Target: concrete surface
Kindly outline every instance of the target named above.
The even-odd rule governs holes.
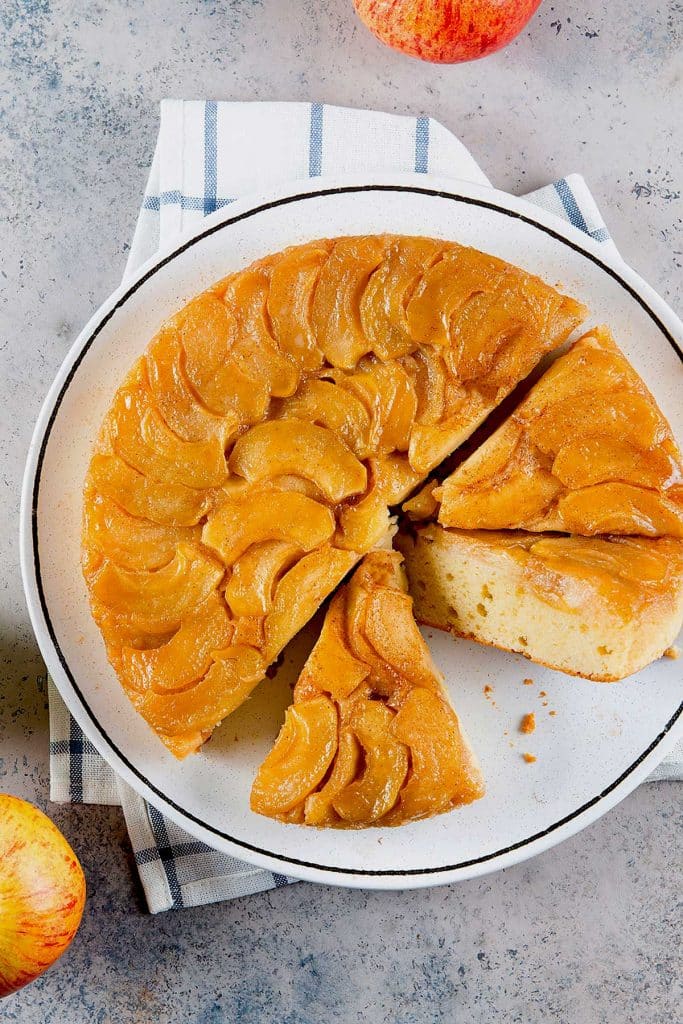
[[[355,20],[349,0],[174,0],[107,0],[4,0],[0,7],[0,365],[3,385],[0,440],[1,564],[0,788],[47,805],[47,723],[44,672],[29,626],[20,584],[16,537],[20,478],[29,435],[43,396],[78,329],[119,280],[155,140],[158,102],[162,96],[318,100],[432,115],[460,135],[499,187],[523,192],[574,169],[585,173],[623,255],[675,306],[681,307],[683,246],[680,135],[683,7],[680,2],[547,0],[522,36],[505,52],[475,64],[445,69],[422,65],[382,48]],[[228,904],[151,918],[144,913],[121,816],[114,808],[50,807],[84,862],[91,892],[85,920],[73,949],[47,976],[0,1007],[0,1019],[27,1024],[157,1024],[237,1021],[256,1024],[489,1022],[643,1024],[674,1021],[680,1008],[680,790],[675,783],[646,785],[589,830],[526,865],[458,887],[406,894],[367,894],[301,884]]]

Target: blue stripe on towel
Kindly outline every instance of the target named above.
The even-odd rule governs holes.
[[[170,842],[165,820],[162,814],[151,805],[147,804],[148,813],[158,851],[158,855],[163,865],[167,880],[174,908],[182,908],[184,904],[181,887],[178,880],[174,858],[173,848]]]
[[[204,212],[206,202],[204,197],[183,195],[178,189],[164,192],[157,196],[145,196],[143,203],[143,209],[159,212],[161,206],[172,205],[178,205],[184,210],[199,211]],[[234,196],[224,198],[214,198],[214,209],[220,209],[234,202]]]
[[[309,158],[309,177],[313,177],[320,176],[322,172],[322,151],[323,129],[323,105],[320,103],[312,103],[310,115]]]
[[[205,216],[214,212],[217,208],[216,200],[217,194],[217,102],[208,100],[205,104],[204,131],[204,200],[203,207]]]
[[[429,141],[429,118],[424,116],[416,117],[415,144],[415,160],[414,167],[416,173],[428,173]]]
[[[72,716],[70,722],[69,756],[70,788],[70,800],[74,803],[83,803],[83,764],[84,738],[81,730]]]
[[[602,242],[610,239],[610,235],[606,229],[602,228],[591,231],[566,180],[562,179],[553,183],[553,187],[561,201],[570,223],[597,241]]]

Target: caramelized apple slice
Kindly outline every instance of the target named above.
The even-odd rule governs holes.
[[[421,475],[414,470],[407,456],[403,454],[393,453],[380,458],[370,459],[369,463],[372,480],[372,490],[383,497],[388,505],[393,506],[403,501],[421,480]]]
[[[434,424],[441,420],[445,412],[447,372],[440,350],[426,346],[415,351],[409,361],[405,361],[412,376],[417,399],[416,422],[420,424]]]
[[[296,474],[313,481],[334,505],[349,496],[361,492],[366,486],[367,476],[365,468],[331,430],[298,420],[273,420],[253,427],[235,443],[230,460],[230,469],[251,482],[284,474]]]
[[[180,628],[168,642],[158,648],[146,650],[124,648],[121,653],[122,674],[128,686],[143,693],[152,687],[158,692],[170,692],[182,690],[205,675],[212,663],[212,651],[229,645],[235,630],[224,603],[217,593],[213,593],[197,609],[184,619]]]
[[[450,346],[452,325],[463,307],[471,297],[493,291],[507,269],[507,265],[494,257],[458,246],[449,246],[442,259],[426,270],[407,306],[406,315],[410,334],[419,342],[444,347]]]
[[[174,559],[162,568],[151,572],[126,570],[106,560],[91,582],[92,592],[96,600],[119,615],[129,618],[134,627],[155,635],[179,629],[184,617],[198,607],[220,583],[224,569],[197,547],[179,543]]]
[[[251,647],[232,646],[214,653],[215,660],[203,678],[193,685],[181,691],[158,692],[152,688],[147,691],[139,706],[141,712],[149,724],[163,736],[174,737],[206,731],[210,731],[244,702],[264,676],[266,666],[260,654]]]
[[[159,332],[149,345],[145,355],[149,385],[155,404],[164,420],[171,430],[185,441],[196,442],[217,440],[223,449],[227,448],[228,441],[239,425],[239,417],[232,411],[226,416],[219,416],[208,410],[199,400],[189,383],[183,367],[185,356],[177,329],[171,324],[166,324]]]
[[[442,678],[435,665],[413,615],[413,602],[410,595],[394,588],[375,588],[369,594],[366,603],[364,623],[365,638],[382,660],[394,669],[401,678],[416,686],[437,689]]]
[[[560,345],[585,318],[588,312],[587,308],[573,299],[555,292],[536,278],[526,278],[527,295],[518,302],[522,309],[521,331],[507,333],[485,378],[475,382],[479,391],[493,398],[494,403],[501,401],[516,384],[527,377],[538,363],[541,356]],[[512,287],[509,308],[514,316],[517,300]],[[546,309],[545,315],[537,316],[540,309]]]
[[[636,443],[617,436],[601,435],[567,440],[559,450],[552,467],[553,474],[568,488],[575,489],[603,482],[614,481],[623,481],[655,490],[664,488],[675,480],[679,472],[677,460],[660,446],[646,451]]]
[[[359,458],[365,458],[374,451],[370,437],[370,418],[367,409],[357,397],[348,391],[327,380],[315,380],[305,381],[295,395],[282,402],[277,415],[283,418],[296,418],[310,421],[335,432],[355,454]]]
[[[534,362],[538,357],[538,339],[550,335],[549,327],[565,298],[535,278],[522,274],[517,268],[507,267],[498,278],[496,285],[480,294],[473,293],[461,307],[452,325],[451,347],[445,357],[450,368],[463,381],[480,380],[491,373],[489,384],[508,384],[510,377],[519,381],[524,375],[516,364],[521,359],[526,360],[528,353],[534,352]]]
[[[618,438],[627,442],[634,442],[645,449],[656,442],[660,427],[660,417],[654,403],[638,393],[618,392],[602,400],[593,392],[575,394],[574,389],[568,397],[549,403],[537,417],[529,422],[528,428],[530,440],[542,451],[554,455],[569,441],[576,441],[589,434]]]
[[[251,545],[273,540],[287,541],[308,552],[331,537],[335,528],[334,517],[328,508],[297,492],[285,491],[265,487],[254,489],[248,494],[226,502],[210,516],[202,532],[202,542],[215,550],[227,565],[232,565]]]
[[[227,467],[222,443],[215,437],[209,441],[185,442],[168,428],[153,403],[145,381],[146,374],[140,363],[116,395],[106,422],[106,433],[114,450],[134,469],[157,480],[179,483],[200,489],[219,486],[227,476]]]
[[[214,412],[223,415],[235,414],[241,422],[251,423],[260,420],[267,412],[270,396],[267,381],[249,373],[237,363],[232,352],[237,327],[226,306],[216,294],[208,292],[197,297],[182,310],[175,320],[185,354],[185,367],[189,381],[205,405]]]
[[[417,687],[409,693],[393,721],[391,729],[394,735],[410,749],[412,772],[400,795],[400,805],[396,813],[401,820],[411,820],[432,815],[452,807],[469,803],[483,796],[484,787],[480,772],[462,735],[457,716],[442,696],[433,690]]]
[[[644,488],[621,482],[611,482],[598,484],[568,493],[559,500],[558,510],[563,526],[568,532],[587,535],[602,534],[634,534],[646,536],[670,535],[677,537],[683,537],[683,503],[677,503],[658,493]]]
[[[380,238],[371,236],[358,238],[343,238],[336,242],[327,261],[321,270],[313,302],[311,319],[318,347],[322,350],[329,363],[336,367],[354,369],[360,358],[371,350],[372,342],[365,336],[360,317],[360,302],[371,275],[380,264],[385,255],[387,242]]]
[[[607,328],[599,327],[592,329],[549,367],[542,379],[542,391],[537,384],[534,396],[536,409],[539,413],[545,406],[553,403],[558,395],[570,396],[621,395],[636,383],[636,390],[644,387],[643,383],[620,351]],[[591,415],[596,411],[600,414],[601,407],[594,402],[587,410]]]
[[[294,544],[282,541],[268,541],[252,545],[233,565],[230,579],[225,589],[226,598],[234,615],[237,616],[265,614],[272,605],[274,588],[278,580],[303,554],[303,549]]]
[[[186,528],[160,525],[131,515],[106,496],[86,491],[86,500],[84,504],[84,539],[91,550],[96,550],[113,562],[125,568],[150,570],[159,568],[170,561],[174,556],[178,542],[198,540],[198,531]]]
[[[338,818],[332,807],[333,802],[356,777],[360,768],[360,746],[353,732],[347,728],[342,728],[339,734],[338,748],[329,777],[320,790],[306,797],[304,819],[306,824],[319,826],[333,824]]]
[[[364,701],[357,704],[351,719],[351,727],[363,750],[365,765],[362,776],[347,786],[332,802],[333,808],[344,821],[356,824],[368,824],[382,818],[395,805],[408,770],[408,748],[394,736],[392,730],[393,714],[387,707],[377,701]]]
[[[318,639],[305,664],[295,688],[295,702],[300,698],[308,687],[329,693],[337,701],[347,698],[369,674],[369,667],[352,655],[349,649],[345,626],[346,612],[345,593],[339,592],[333,599],[328,610]]]
[[[335,538],[335,544],[344,549],[362,552],[368,551],[389,538],[392,533],[392,524],[385,499],[380,494],[370,493],[358,502],[343,506],[339,513],[339,525]]]
[[[88,481],[97,491],[120,504],[129,514],[165,526],[191,526],[197,524],[208,511],[214,501],[214,493],[189,488],[182,484],[156,481],[135,470],[115,454],[96,454],[91,461],[88,474]]]
[[[337,750],[338,732],[337,710],[327,697],[321,696],[311,700],[288,708],[284,723],[273,748],[260,766],[252,787],[250,803],[252,811],[272,817],[286,813],[300,804],[323,779]]]
[[[284,575],[277,586],[272,607],[266,619],[266,656],[270,662],[285,645],[308,621],[322,603],[339,584],[358,559],[356,552],[342,551],[326,545],[305,556]]]
[[[329,254],[331,243],[314,242],[308,245],[293,247],[285,251],[272,268],[267,306],[274,336],[281,351],[294,358],[302,369],[309,372],[318,370],[323,362],[323,355],[317,345],[311,321],[313,297],[321,268]]]
[[[595,569],[604,570],[608,575],[644,584],[661,582],[667,575],[667,554],[659,547],[646,547],[647,542],[619,542],[615,539],[563,537],[555,536],[551,538],[541,538],[530,546],[529,553],[555,568],[575,573],[577,564],[586,566],[590,572],[591,580],[595,579]]]
[[[548,472],[539,468],[530,475],[514,470],[505,478],[492,482],[489,489],[460,489],[455,478],[447,479],[441,487],[434,490],[435,499],[440,500],[439,523],[444,526],[468,529],[502,529],[531,524],[548,510],[562,490],[561,484]]]
[[[412,352],[417,344],[410,333],[406,316],[406,304],[426,269],[438,259],[444,247],[443,243],[433,239],[421,238],[401,238],[392,244],[383,261],[371,276],[363,294],[360,305],[361,322],[365,336],[369,339],[373,350],[382,360],[389,360]]]
[[[287,355],[281,352],[270,332],[267,308],[270,260],[266,260],[228,279],[224,299],[236,328],[233,340],[233,354],[238,366],[250,377],[265,382],[271,395],[276,398],[293,394],[299,381],[299,370],[297,364]]]
[[[416,416],[417,399],[411,377],[398,362],[383,363],[370,360],[361,371],[338,380],[340,386],[353,392],[364,404],[372,419],[370,443],[374,452],[379,455],[397,450],[404,451],[408,449],[410,432]]]

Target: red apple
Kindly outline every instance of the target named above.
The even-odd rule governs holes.
[[[33,980],[50,966],[69,946],[79,926],[85,901],[85,879],[79,862],[64,836],[41,811],[21,799],[0,793],[0,997],[10,994]]]
[[[356,11],[368,28],[385,44],[411,56],[436,63],[455,63],[477,59],[499,50],[516,37],[540,5],[541,0],[354,0]]]

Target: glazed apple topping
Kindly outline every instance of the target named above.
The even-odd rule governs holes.
[[[122,383],[105,418],[87,476],[84,493],[83,566],[94,615],[125,691],[168,748],[180,757],[198,748],[219,722],[247,697],[266,668],[367,551],[387,543],[394,529],[390,510],[422,483],[426,474],[463,440],[542,355],[562,342],[582,317],[584,308],[528,274],[485,254],[446,241],[385,235],[315,241],[269,256],[213,285],[165,323]],[[391,664],[380,618],[371,613],[368,629],[374,630],[372,665]],[[355,735],[335,779],[343,778],[363,741]],[[381,721],[373,708],[361,730],[369,744]],[[570,452],[567,472],[576,472],[579,456]],[[396,613],[402,615],[405,596],[395,595]]]
[[[337,592],[329,606],[319,638],[306,663],[294,691],[294,700],[273,749],[261,766],[252,789],[251,807],[260,814],[305,824],[356,828],[372,825],[395,825],[441,812],[475,800],[483,794],[482,778],[442,686],[442,678],[415,623],[398,552],[376,551],[366,555],[349,582]]]
[[[508,420],[432,493],[440,506],[438,517],[441,525],[462,528],[553,530],[585,535],[612,534],[683,537],[683,463],[669,426],[640,377],[618,349],[606,327],[590,331],[552,365]]]

